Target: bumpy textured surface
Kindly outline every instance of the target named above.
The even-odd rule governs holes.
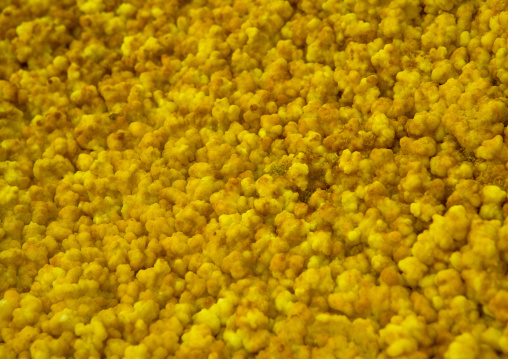
[[[193,0],[0,0],[0,355],[1,359],[120,358],[346,358],[444,358],[449,359],[508,358],[508,168],[508,2],[504,0],[473,1],[449,0]]]

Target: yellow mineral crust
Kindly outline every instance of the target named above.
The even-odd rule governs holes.
[[[481,359],[508,358],[508,2],[503,0],[146,0],[0,0],[0,359],[199,358]]]

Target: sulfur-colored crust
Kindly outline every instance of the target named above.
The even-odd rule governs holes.
[[[445,359],[508,358],[508,34],[508,2],[503,0],[126,0],[0,0],[0,359],[239,358]]]

